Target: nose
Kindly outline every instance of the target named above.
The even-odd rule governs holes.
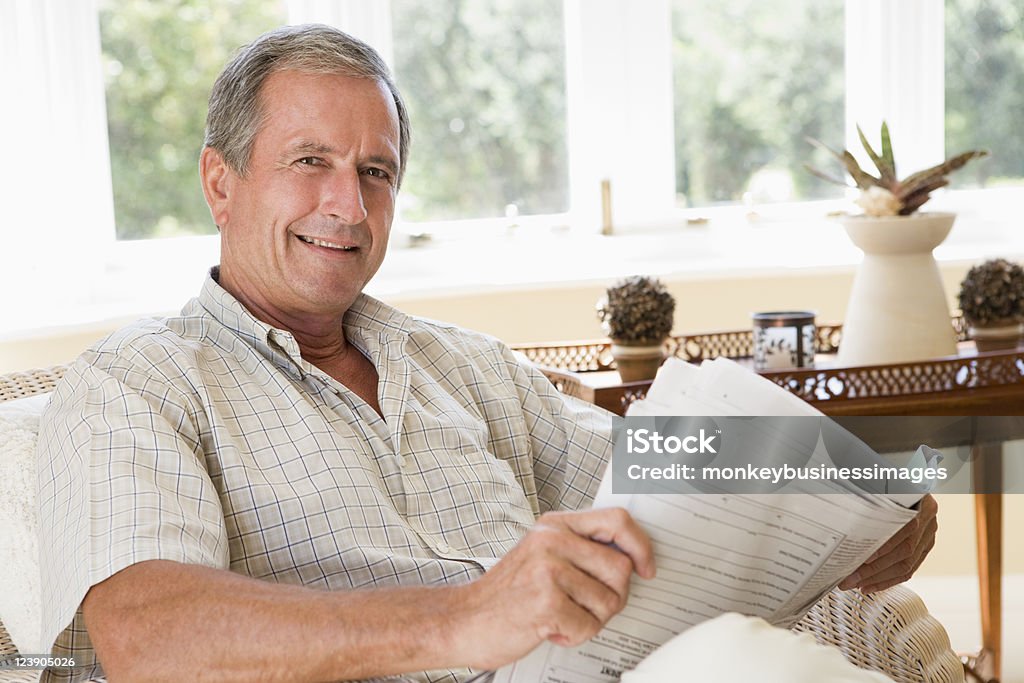
[[[344,223],[350,225],[361,224],[367,217],[367,213],[363,199],[360,177],[357,171],[348,169],[339,169],[332,173],[325,184],[321,204],[322,213],[335,217]]]

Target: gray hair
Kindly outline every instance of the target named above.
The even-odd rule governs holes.
[[[377,52],[367,44],[335,28],[319,24],[280,27],[264,34],[239,50],[217,78],[210,94],[204,144],[220,152],[228,166],[242,176],[248,172],[255,137],[263,124],[265,114],[260,97],[263,84],[271,74],[286,70],[376,79],[388,86],[398,112],[400,132],[399,169],[396,185],[400,185],[405,170],[410,140],[410,124],[406,108],[386,64]]]

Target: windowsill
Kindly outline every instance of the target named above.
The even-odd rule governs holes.
[[[375,296],[393,302],[462,296],[491,291],[539,290],[583,284],[604,285],[617,278],[635,274],[649,274],[668,279],[698,280],[725,277],[792,276],[826,270],[852,270],[861,258],[838,224],[818,214],[791,219],[792,212],[768,206],[752,217],[742,208],[685,211],[659,225],[640,226],[611,236],[573,232],[562,226],[550,228],[527,218],[514,227],[499,221],[481,222],[482,229],[441,230],[422,246],[406,246],[408,238],[397,228],[388,257],[366,291]],[[197,293],[208,267],[219,259],[217,236],[117,243],[91,286],[77,288],[57,302],[38,301],[0,322],[0,340],[35,338],[59,330],[91,328],[99,324],[173,312]],[[1016,224],[1024,187],[995,190],[949,193],[930,202],[929,209],[958,211],[958,220],[948,240],[934,251],[939,263],[969,263],[996,256],[1024,258],[1024,233]],[[708,215],[707,223],[688,226],[686,216]]]

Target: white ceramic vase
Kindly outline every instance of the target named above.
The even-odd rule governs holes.
[[[951,230],[955,217],[953,213],[919,213],[908,216],[878,217],[847,217],[840,220],[854,244],[864,252],[864,258],[856,273],[844,321],[838,357],[839,363],[846,366],[880,364],[922,360],[956,354],[956,335],[951,323],[949,304],[932,250],[944,240]]]

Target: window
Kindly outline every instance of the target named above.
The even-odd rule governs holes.
[[[947,156],[971,149],[986,149],[994,154],[982,162],[974,163],[951,177],[955,187],[979,187],[1024,184],[1024,137],[1020,133],[1021,113],[1024,109],[1024,10],[1018,0],[947,0],[945,11],[946,58],[945,63],[945,144]]]
[[[395,78],[411,112],[413,141],[407,174],[400,197],[403,219],[413,221],[492,217],[505,215],[562,213],[568,209],[568,181],[566,130],[565,33],[561,3],[548,0],[451,0],[429,3],[412,0],[391,0]]]
[[[414,221],[565,212],[568,207],[564,22],[560,3],[543,0],[494,0],[424,4],[405,0],[394,0],[392,14],[395,71],[413,119],[414,146],[401,198],[404,219]],[[187,0],[145,4],[124,0],[101,0],[99,8],[117,236],[119,240],[215,233],[195,174],[201,148],[207,98],[212,82],[234,50],[264,31],[286,22],[287,10],[283,1],[239,0],[214,4]]]
[[[971,188],[934,197],[931,209],[959,211],[958,225],[942,257],[972,258],[1024,249],[1007,217],[1024,195],[1024,141],[1013,126],[1024,106],[1024,12],[1014,0],[786,0],[778,2],[687,0],[443,0],[432,4],[403,0],[166,0],[161,2],[22,0],[0,4],[0,86],[39,106],[2,109],[13,157],[61,159],[48,167],[45,181],[16,172],[8,226],[33,225],[33,230],[5,230],[3,246],[25,257],[11,266],[28,277],[46,264],[45,293],[7,318],[15,330],[171,309],[192,294],[204,268],[218,259],[218,245],[196,175],[209,87],[233,50],[268,28],[288,22],[322,22],[337,26],[375,45],[392,65],[414,118],[412,151],[391,255],[373,286],[388,292],[606,278],[614,269],[668,273],[711,268],[744,268],[770,257],[760,251],[745,262],[735,246],[755,244],[779,223],[796,234],[833,207],[805,200],[843,195],[803,171],[804,162],[840,174],[839,166],[805,142],[810,135],[834,147],[857,149],[855,121],[875,140],[882,117],[890,123],[902,172],[915,171],[963,149],[985,147],[993,155],[953,176],[954,186]],[[615,234],[637,239],[600,239],[603,181],[609,181]],[[404,250],[404,235],[428,232],[435,238],[424,251]],[[710,205],[796,200],[756,212]],[[848,245],[843,241],[804,255],[803,266]],[[73,222],[58,211],[39,211],[55,201],[76,208]]]
[[[842,191],[805,172],[804,163],[827,167],[828,158],[808,145],[807,137],[822,140],[834,148],[843,147],[844,93],[844,0],[790,0],[768,3],[755,0],[738,0],[726,3],[688,0],[672,0],[674,99],[677,203],[683,206],[704,206],[716,203],[789,201],[840,196]]]
[[[264,31],[286,22],[285,4],[263,0],[229,0],[213,3],[197,0],[170,0],[159,2],[138,2],[134,0],[102,0],[99,7],[115,217],[118,239],[143,239],[215,232],[197,177],[197,164],[202,145],[207,99],[214,79],[236,49]]]

